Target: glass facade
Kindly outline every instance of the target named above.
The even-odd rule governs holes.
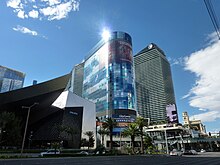
[[[6,67],[0,66],[0,93],[1,93],[17,89],[22,88],[23,86],[25,75],[25,74],[8,68]]]
[[[110,81],[109,81],[111,88],[112,94],[111,98],[110,98],[113,109],[135,109],[134,102],[134,88],[133,63],[132,50],[131,45],[126,42],[122,41],[111,41],[109,47],[109,71]]]
[[[170,65],[165,56],[164,52],[154,44],[150,44],[149,46],[144,49],[134,57],[136,82],[137,107],[138,112],[141,117],[149,118],[151,122],[178,122],[178,117],[176,111],[175,107],[175,119],[170,120],[170,112],[166,110],[168,106],[171,105],[174,107],[176,106],[174,92],[171,72]]]
[[[82,97],[83,80],[84,69],[84,62],[81,63],[75,66],[74,67],[71,73],[71,75],[72,75],[70,80],[67,86],[67,89],[72,92],[81,97]]]
[[[96,109],[98,117],[110,117],[117,118],[124,121],[133,120],[136,113],[134,111],[131,116],[128,110],[135,110],[135,94],[133,64],[132,48],[131,41],[131,37],[127,33],[119,32],[113,32],[109,41],[104,43],[85,61],[84,68],[83,93],[83,97],[92,101],[96,103]]]
[[[108,43],[106,43],[98,50],[88,59],[85,61],[84,68],[83,92],[83,97],[95,103],[96,103],[96,112],[105,111],[109,109],[108,90],[108,81],[109,77],[108,72]]]

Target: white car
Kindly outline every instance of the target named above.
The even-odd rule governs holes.
[[[203,153],[205,153],[207,151],[203,149],[202,148],[200,152]]]
[[[178,151],[175,149],[174,149],[170,152],[170,156],[182,156],[183,154],[183,152],[179,151]]]
[[[58,149],[54,150],[56,149],[50,149],[44,152],[42,152],[41,151],[40,156],[51,155],[60,154],[60,150],[56,150]]]

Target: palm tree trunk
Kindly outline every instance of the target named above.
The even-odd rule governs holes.
[[[102,145],[104,145],[104,135],[102,135]]]
[[[134,145],[135,137],[131,136],[132,148],[132,154],[134,154]]]
[[[112,145],[113,141],[112,132],[110,132],[110,150],[114,149],[113,148],[113,143]]]
[[[141,154],[145,153],[144,152],[143,139],[143,133],[141,131]]]

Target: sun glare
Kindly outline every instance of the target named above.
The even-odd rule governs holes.
[[[108,30],[104,29],[102,33],[102,38],[103,38],[105,42],[109,40],[110,36],[110,32]]]

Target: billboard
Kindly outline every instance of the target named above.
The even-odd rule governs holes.
[[[120,63],[124,61],[126,61],[132,64],[133,58],[132,53],[132,49],[131,44],[128,43],[124,41],[116,40],[117,41],[112,41],[109,46],[109,63],[116,62],[116,63]]]
[[[115,122],[123,123],[127,123],[128,121],[128,123],[136,121],[135,120],[135,116],[130,114],[123,115],[117,114],[113,114],[112,117],[117,121]]]
[[[178,116],[175,104],[170,104],[166,106],[166,111],[167,115],[168,123],[178,123]]]

